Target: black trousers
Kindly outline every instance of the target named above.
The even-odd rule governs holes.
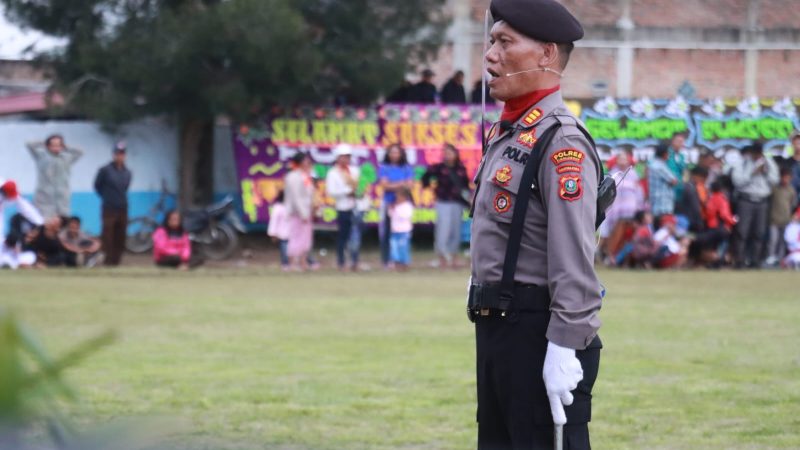
[[[554,426],[542,376],[544,360],[548,342],[545,336],[550,316],[550,311],[512,313],[506,317],[498,316],[478,316],[475,323],[476,334],[478,410],[478,450],[520,449],[551,450],[554,446]],[[587,348],[576,352],[585,376],[574,392],[574,404],[565,408],[567,423],[564,428],[564,450],[590,450],[588,423],[591,419],[591,392],[598,373],[602,343],[597,336]]]
[[[102,233],[101,237],[103,250],[106,254],[105,261],[105,265],[110,266],[117,266],[120,264],[122,255],[125,249],[125,243],[127,231],[127,225],[128,219],[127,210],[123,210],[103,208],[102,213]]]

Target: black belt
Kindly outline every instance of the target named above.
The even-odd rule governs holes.
[[[492,315],[492,313],[503,315],[508,311],[523,312],[544,312],[549,311],[550,305],[549,287],[529,284],[514,284],[513,297],[509,297],[506,291],[502,289],[501,283],[493,283],[491,284],[474,284],[470,286],[468,304],[468,312],[471,318],[475,315]]]

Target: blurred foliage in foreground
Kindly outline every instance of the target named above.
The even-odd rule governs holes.
[[[0,309],[0,450],[117,450],[143,448],[151,445],[163,432],[142,422],[116,423],[88,433],[79,433],[61,411],[60,403],[64,401],[74,401],[77,397],[76,391],[64,381],[62,375],[64,371],[115,340],[114,332],[109,331],[79,344],[59,358],[51,357],[32,331],[7,310]]]

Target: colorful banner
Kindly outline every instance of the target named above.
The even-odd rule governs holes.
[[[599,145],[611,148],[630,146],[637,148],[650,147],[669,139],[677,132],[687,133],[686,146],[700,149],[718,150],[725,148],[740,148],[755,141],[762,141],[766,150],[776,154],[784,153],[793,130],[799,129],[798,112],[800,98],[775,100],[752,98],[726,101],[720,98],[709,100],[687,100],[679,96],[671,100],[651,100],[647,98],[632,100],[619,100],[609,97],[587,104],[582,109],[580,116]]]
[[[266,223],[269,218],[269,208],[281,190],[289,159],[300,151],[310,154],[315,163],[318,195],[322,204],[318,224],[331,224],[336,221],[333,200],[325,196],[325,176],[333,161],[332,148],[341,142],[354,146],[353,164],[361,167],[361,182],[372,202],[372,207],[365,217],[366,223],[378,223],[382,190],[377,184],[378,168],[389,144],[398,143],[406,149],[409,162],[414,168],[416,181],[412,192],[416,206],[415,223],[428,224],[435,220],[434,197],[431,188],[423,189],[420,180],[427,166],[441,161],[443,144],[450,143],[457,147],[470,176],[474,174],[480,159],[480,107],[471,105],[435,105],[390,104],[375,108],[301,108],[287,113],[278,111],[258,126],[241,126],[233,128],[234,150],[246,221],[250,223]],[[788,141],[793,130],[800,129],[798,114],[800,98],[773,100],[753,98],[734,100],[687,100],[681,97],[669,100],[651,100],[647,98],[625,100],[608,98],[584,102],[567,101],[568,107],[581,118],[601,149],[601,156],[608,157],[616,149],[627,145],[639,150],[636,157],[646,159],[649,149],[679,132],[687,133],[686,147],[716,151],[728,148],[740,148],[756,140],[763,141],[766,151],[788,157],[791,152]],[[490,123],[499,119],[500,108],[494,106],[487,109],[486,118]]]
[[[260,127],[240,126],[234,130],[234,150],[242,196],[245,220],[251,223],[266,223],[269,218],[269,208],[283,188],[283,179],[288,169],[288,162],[293,155],[301,151],[310,154],[315,164],[314,171],[317,181],[317,193],[323,205],[317,222],[321,224],[333,224],[336,216],[333,200],[325,196],[325,177],[333,162],[332,148],[341,142],[354,146],[352,164],[361,168],[360,183],[365,187],[372,206],[364,218],[367,223],[378,223],[380,202],[383,193],[377,182],[378,170],[389,144],[398,143],[405,149],[409,163],[413,166],[416,179],[412,193],[416,207],[414,222],[427,225],[435,220],[434,197],[432,189],[423,187],[420,180],[427,167],[442,160],[442,149],[446,142],[455,145],[470,177],[475,173],[480,160],[480,107],[469,105],[434,105],[390,104],[377,108],[308,108],[296,110],[289,114],[275,114]],[[487,121],[497,121],[501,109],[492,106],[486,113]]]

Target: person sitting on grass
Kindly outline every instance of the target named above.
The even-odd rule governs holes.
[[[44,224],[34,229],[26,238],[26,244],[25,248],[36,253],[36,268],[55,267],[66,265],[68,263],[65,250],[61,243],[59,236],[64,221],[62,217],[58,216],[54,216],[46,220]]]
[[[784,258],[783,263],[784,267],[800,270],[800,208],[798,208],[794,214],[791,222],[786,227],[784,233],[784,238],[788,252],[788,255]]]
[[[653,236],[657,249],[654,259],[656,267],[661,268],[677,268],[682,267],[685,263],[687,258],[689,241],[686,237],[679,238],[677,227],[678,222],[674,215],[669,214],[661,217],[660,224],[661,227]]]
[[[414,208],[411,199],[410,191],[406,188],[400,188],[395,193],[396,196],[395,201],[389,208],[389,216],[391,225],[390,248],[390,252],[391,260],[397,270],[402,271],[406,271],[410,264],[411,259],[410,254],[410,243],[413,226],[412,220]]]
[[[67,219],[67,224],[59,234],[59,239],[64,250],[65,254],[65,264],[70,267],[84,266],[89,267],[93,267],[101,261],[104,254],[100,251],[101,243],[99,239],[89,236],[81,230],[81,218],[74,216]]]
[[[183,229],[182,217],[179,211],[173,210],[167,213],[162,227],[160,227],[153,233],[154,254],[153,254],[156,265],[163,267],[173,267],[182,270],[188,270],[191,257],[191,244],[188,233]]]

